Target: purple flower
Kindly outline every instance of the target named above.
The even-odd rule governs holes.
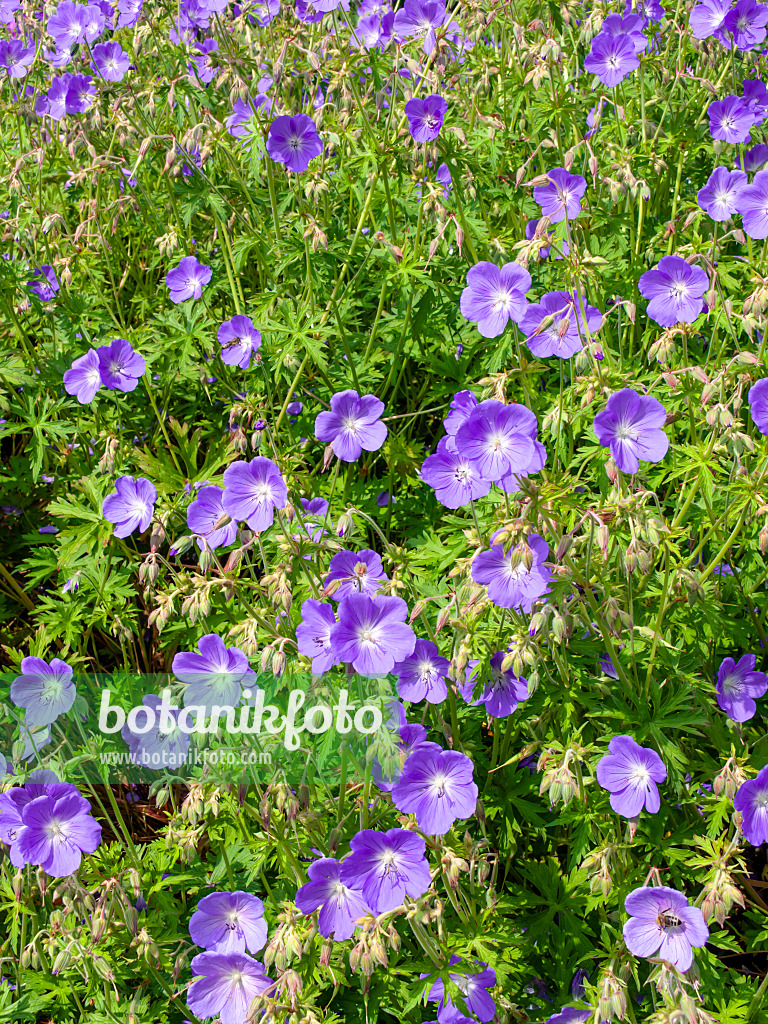
[[[737,170],[730,171],[724,167],[716,167],[712,172],[706,184],[697,194],[698,205],[715,221],[724,221],[738,212],[739,204],[738,200],[740,192],[748,182],[747,175],[743,171]]]
[[[588,1010],[580,1010],[571,1006],[565,1006],[559,1013],[551,1015],[544,1024],[582,1024],[592,1016],[592,1012]],[[585,972],[579,971],[576,977],[581,977],[588,976]],[[583,984],[581,987],[581,995],[574,994],[574,998],[579,998],[583,997]]]
[[[660,807],[660,798],[657,785],[666,779],[666,767],[657,753],[650,748],[643,748],[628,735],[614,736],[609,742],[609,753],[601,758],[597,765],[596,776],[599,785],[610,793],[610,803],[613,811],[629,819],[637,817],[644,808],[650,813],[656,813]]]
[[[67,114],[83,113],[88,110],[91,106],[96,94],[92,76],[79,74],[72,74],[67,87],[65,105]]]
[[[73,670],[65,661],[55,658],[49,663],[38,657],[25,657],[21,663],[21,674],[13,680],[10,692],[11,701],[18,707],[26,708],[25,725],[32,727],[39,727],[52,724],[60,715],[70,710],[76,698],[76,691],[73,679]]]
[[[371,452],[380,450],[389,431],[380,418],[385,408],[384,403],[371,394],[360,397],[357,391],[349,389],[335,394],[331,397],[331,410],[319,413],[315,421],[315,435],[318,440],[331,443],[334,452],[342,461],[353,462],[359,458],[363,450]]]
[[[768,170],[762,170],[756,174],[751,184],[744,187],[739,194],[738,201],[738,211],[742,216],[743,231],[752,239],[763,239],[768,237]]]
[[[723,33],[733,37],[733,46],[742,51],[751,50],[765,40],[768,21],[768,6],[758,3],[754,0],[738,0],[725,17],[723,24]]]
[[[44,302],[51,301],[56,293],[59,289],[59,284],[53,267],[49,265],[44,265],[39,268],[32,270],[33,277],[38,277],[42,280],[34,280],[25,282],[30,291],[37,295],[40,300]]]
[[[350,840],[351,854],[342,864],[340,879],[346,885],[361,892],[364,900],[376,916],[400,906],[406,895],[415,900],[427,891],[431,880],[429,866],[425,856],[426,845],[423,838],[408,830],[395,828],[382,833],[368,829],[359,832]]]
[[[623,17],[618,14],[609,14],[602,23],[599,34],[612,37],[623,36],[630,39],[637,54],[641,53],[649,44],[643,30],[643,18],[637,14],[630,14]]]
[[[480,336],[493,339],[503,333],[509,320],[520,322],[528,306],[525,296],[531,285],[531,277],[527,270],[516,263],[507,263],[500,268],[491,262],[482,261],[470,268],[467,274],[467,285],[462,292],[460,303],[461,314],[468,320],[477,323]]]
[[[54,14],[49,17],[46,26],[46,32],[54,38],[58,50],[70,50],[85,38],[87,23],[87,9],[85,5],[66,0],[58,5]],[[104,20],[102,15],[102,29]]]
[[[222,348],[221,357],[224,363],[231,366],[238,366],[242,369],[247,369],[250,365],[252,355],[261,347],[262,339],[260,332],[255,328],[251,319],[243,315],[237,315],[228,320],[223,322],[217,331],[217,338]]]
[[[104,499],[102,510],[104,518],[115,524],[114,537],[125,538],[138,529],[141,534],[148,529],[154,512],[154,504],[157,499],[157,491],[153,484],[146,478],[135,479],[129,475],[125,475],[118,478],[115,483],[115,490]]]
[[[441,27],[446,18],[446,6],[442,0],[405,0],[403,6],[395,13],[394,24],[394,31],[400,36],[406,38],[413,36],[419,38],[423,37],[423,51],[425,55],[430,55],[435,47],[435,29]]]
[[[211,550],[228,545],[234,542],[237,532],[237,522],[231,521],[217,528],[216,524],[227,515],[223,503],[224,490],[217,486],[211,485],[200,488],[195,499],[187,508],[187,524],[190,530],[196,537],[198,547],[202,550],[206,548]]]
[[[401,598],[392,596],[377,596],[372,598],[362,594],[351,594],[340,602],[338,609],[339,619],[331,634],[331,642],[333,653],[337,661],[351,663],[355,671],[365,676],[375,676],[391,672],[395,663],[401,661],[414,651],[416,639],[412,629],[405,621],[408,613],[407,603]]]
[[[212,633],[201,637],[197,645],[200,653],[186,651],[177,653],[173,658],[172,670],[177,679],[186,684],[184,695],[184,707],[202,706],[209,710],[214,705],[235,707],[240,702],[244,683],[248,684],[253,677],[247,656],[237,647],[228,648],[217,634]]]
[[[446,436],[438,442],[436,453],[426,458],[421,468],[421,479],[434,489],[438,500],[448,508],[455,509],[465,506],[471,501],[485,496],[490,492],[491,482],[482,477],[475,463],[465,453],[459,453],[454,436]]]
[[[179,265],[166,274],[166,284],[169,288],[171,301],[177,304],[189,299],[199,299],[202,294],[203,286],[211,280],[212,272],[210,267],[200,264],[195,256],[186,256],[181,259]]]
[[[225,121],[225,125],[230,135],[236,138],[242,138],[248,136],[250,132],[246,125],[257,113],[262,107],[264,113],[272,106],[269,97],[263,94],[257,94],[252,100],[246,101],[239,98],[234,101],[233,111]]]
[[[51,877],[64,877],[73,874],[80,866],[83,853],[93,853],[100,845],[102,826],[90,815],[91,805],[77,792],[70,792],[57,798],[52,795],[39,795],[25,805],[21,815],[23,825],[15,838],[19,855],[29,864],[38,865]]]
[[[756,710],[755,698],[762,697],[768,689],[768,678],[764,672],[756,671],[756,655],[748,654],[741,657],[737,664],[733,658],[727,657],[723,660],[718,670],[716,689],[717,701],[719,705],[734,722],[743,722],[752,718]]]
[[[610,448],[611,455],[620,471],[633,474],[638,472],[640,459],[656,463],[664,458],[669,446],[669,440],[662,428],[666,420],[666,409],[652,396],[640,395],[630,389],[622,389],[610,395],[605,410],[594,417],[593,428],[600,445]]]
[[[712,138],[730,143],[744,143],[750,141],[750,129],[755,122],[754,115],[740,97],[733,95],[728,95],[725,99],[711,103],[708,108],[708,112],[710,120],[710,131]]]
[[[381,558],[376,552],[370,549],[364,549],[357,553],[349,550],[338,551],[331,560],[328,573],[323,584],[326,589],[334,582],[339,581],[339,585],[331,595],[333,600],[340,601],[351,595],[363,594],[371,598],[381,589],[382,583],[390,578],[383,570]]]
[[[398,679],[398,692],[401,699],[417,703],[425,698],[429,704],[439,704],[447,698],[446,679],[449,667],[449,661],[440,655],[437,647],[433,642],[418,638],[412,654],[394,665],[392,672]]]
[[[754,780],[747,780],[741,785],[734,798],[734,809],[742,815],[742,822],[741,827],[745,837],[749,843],[755,846],[759,846],[768,840],[768,764],[757,775]]]
[[[743,80],[743,95],[742,100],[746,105],[752,114],[756,125],[762,123],[768,115],[768,90],[763,82],[759,79]]]
[[[357,921],[370,913],[361,892],[341,882],[342,864],[333,858],[322,858],[309,865],[307,871],[310,881],[299,888],[294,903],[303,914],[308,915],[321,908],[318,917],[318,930],[323,937],[345,942],[353,935]]]
[[[472,777],[474,768],[472,759],[456,751],[433,750],[430,745],[419,747],[411,753],[406,762],[399,780],[393,787],[392,796],[395,807],[404,812],[415,814],[419,828],[430,835],[445,835],[457,819],[469,818],[475,813],[478,791]]]
[[[495,1003],[488,991],[496,985],[496,975],[494,969],[489,969],[485,963],[478,962],[474,965],[482,969],[476,973],[466,970],[459,972],[450,972],[449,976],[459,989],[462,995],[468,1011],[480,1022],[490,1022],[494,1018],[496,1011]],[[438,1002],[438,1020],[446,1024],[467,1019],[455,1007],[450,997],[446,998],[444,982],[439,978],[430,989],[426,999],[432,1002]],[[460,957],[454,955],[450,958],[449,967],[461,962]]]
[[[750,173],[755,171],[768,161],[768,145],[760,144],[746,151],[744,155],[743,171]],[[742,165],[741,155],[737,154],[735,158],[735,167],[741,169]]]
[[[92,401],[102,384],[99,357],[95,349],[90,349],[87,353],[73,360],[71,368],[64,373],[63,380],[65,389],[68,394],[76,397],[78,402],[82,404],[88,404]]]
[[[456,432],[456,448],[471,461],[481,476],[486,480],[495,481],[508,474],[525,473],[537,452],[531,434],[536,432],[537,424],[535,415],[522,404],[507,405],[496,400],[486,400],[478,405]]]
[[[216,76],[220,69],[213,54],[218,50],[218,42],[214,39],[206,39],[193,45],[197,52],[193,56],[188,68],[192,81],[196,77],[205,85],[209,84]]]
[[[676,890],[663,886],[634,889],[625,899],[625,910],[630,916],[623,929],[624,939],[629,951],[635,955],[647,958],[657,955],[682,972],[689,970],[693,960],[691,948],[704,946],[708,940],[709,932],[700,908],[689,906],[688,900]]]
[[[592,41],[592,49],[585,59],[584,64],[585,70],[594,73],[606,87],[613,88],[640,66],[633,40],[626,34],[611,35],[601,31]]]
[[[443,197],[445,202],[449,197],[450,193],[452,190],[452,178],[447,164],[441,163],[438,168],[435,177],[436,181],[443,185]]]
[[[679,256],[669,255],[661,258],[656,268],[646,272],[640,278],[638,286],[641,293],[648,300],[647,315],[660,325],[666,327],[673,326],[678,323],[693,323],[701,312],[703,307],[703,297],[708,285],[707,273],[700,267],[691,265]]]
[[[690,12],[689,23],[694,37],[698,39],[705,39],[715,35],[724,45],[729,45],[726,37],[722,30],[723,24],[731,6],[731,0],[703,0]]]
[[[531,568],[527,569],[522,558],[514,568],[512,562],[514,548],[505,554],[503,542],[494,542],[489,550],[482,550],[475,556],[472,566],[472,577],[475,582],[488,587],[488,597],[497,607],[517,609],[529,614],[534,602],[548,593],[552,572],[543,564],[549,555],[549,545],[536,533],[529,535],[528,542],[533,559]]]
[[[204,1018],[220,1017],[221,1024],[243,1024],[254,999],[265,992],[273,984],[262,964],[243,953],[204,952],[197,955],[191,962],[191,970],[196,979],[189,988],[187,994],[187,1003],[195,1015]]]
[[[495,718],[507,717],[515,711],[521,702],[529,698],[529,689],[527,680],[523,677],[517,677],[511,669],[504,671],[502,667],[506,652],[497,652],[490,660],[490,680],[484,682],[479,696],[475,698],[474,693],[477,682],[477,667],[472,671],[468,671],[466,683],[459,690],[464,700],[473,707],[483,703],[489,715]]]
[[[134,351],[127,340],[118,338],[113,341],[108,345],[100,347],[97,352],[99,361],[102,382],[109,390],[118,390],[122,392],[131,392],[135,390],[138,384],[138,379],[146,372],[146,364],[144,358],[138,353]]]
[[[755,383],[750,389],[748,393],[748,399],[752,419],[762,434],[768,435],[768,378],[762,378]]]
[[[437,94],[431,94],[423,100],[413,97],[405,104],[404,111],[409,121],[409,131],[415,142],[422,143],[435,140],[438,136],[443,124],[447,106],[446,100]]]
[[[296,640],[299,653],[312,658],[312,672],[317,675],[321,675],[337,663],[331,644],[331,633],[336,624],[336,619],[333,607],[329,603],[307,598],[302,605],[301,610],[302,620],[296,628]]]
[[[269,155],[273,161],[285,164],[288,170],[299,174],[308,168],[310,161],[322,153],[323,145],[318,135],[314,121],[307,115],[299,114],[294,116],[284,115],[275,119],[270,126],[266,146]]]
[[[261,899],[250,893],[238,890],[233,892],[215,892],[202,898],[189,922],[189,932],[193,942],[204,949],[218,953],[244,953],[247,948],[253,954],[266,944],[268,932],[264,916],[264,907]]]
[[[531,304],[525,315],[519,322],[520,329],[526,336],[526,343],[533,355],[542,358],[554,355],[564,359],[569,358],[583,348],[588,336],[600,329],[604,318],[596,307],[585,304],[578,292],[555,291],[543,295],[540,303]],[[548,327],[541,327],[550,318],[555,318]]]
[[[11,78],[23,78],[28,72],[35,55],[35,45],[25,46],[22,40],[16,39],[0,40],[0,67],[4,67]]]
[[[258,457],[248,462],[240,461],[232,464],[224,471],[223,480],[225,487],[223,501],[224,509],[233,520],[246,521],[250,529],[260,533],[271,527],[274,517],[274,508],[284,508],[287,498],[287,487],[276,464],[266,457]]]
[[[0,0],[0,23],[10,25],[14,24],[14,15],[20,6],[20,0]]]
[[[548,216],[552,225],[566,219],[573,220],[578,216],[581,210],[581,199],[584,195],[587,185],[586,180],[579,175],[573,175],[569,173],[562,167],[557,167],[548,172],[549,184],[533,188],[533,197],[536,203],[540,205],[543,216]]]
[[[129,69],[131,64],[129,56],[125,53],[119,43],[111,41],[105,44],[98,44],[93,49],[93,62],[101,77],[107,81],[118,82],[122,81]]]
[[[133,763],[147,768],[152,771],[169,770],[180,767],[186,763],[191,742],[189,732],[182,731],[179,725],[179,716],[185,712],[171,708],[163,712],[163,706],[160,698],[155,695],[145,695],[141,702],[144,715],[140,721],[137,718],[136,725],[142,732],[134,732],[128,722],[121,730],[120,735],[129,748],[129,755]]]

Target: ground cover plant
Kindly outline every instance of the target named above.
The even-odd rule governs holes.
[[[753,0],[599,3],[347,0],[0,2],[0,454],[2,461],[0,596],[0,1020],[90,1024],[313,1022],[739,1022],[768,1021],[768,740],[765,735],[768,511],[768,375],[765,358],[768,252],[768,6]]]

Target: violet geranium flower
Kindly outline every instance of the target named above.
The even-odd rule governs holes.
[[[610,395],[605,410],[594,417],[593,428],[599,442],[602,446],[610,448],[611,455],[618,468],[623,472],[633,474],[638,472],[640,459],[656,463],[664,458],[669,446],[669,440],[662,428],[666,420],[666,409],[652,396],[640,395],[631,389],[622,389]]]
[[[222,476],[225,487],[223,499],[224,509],[233,520],[247,522],[249,529],[261,533],[272,525],[274,517],[274,508],[284,508],[287,498],[287,487],[277,466],[273,461],[265,457],[257,457],[249,462],[239,461],[229,465]]]
[[[668,327],[680,323],[693,323],[701,312],[703,307],[703,296],[708,286],[708,278],[706,272],[700,267],[691,265],[677,255],[663,256],[656,267],[640,276],[638,286],[641,293],[648,300],[647,315],[661,326]]]
[[[355,462],[364,450],[371,452],[380,450],[388,434],[387,426],[380,419],[385,407],[383,402],[371,394],[359,396],[357,391],[350,389],[334,394],[331,399],[331,410],[320,412],[315,419],[315,435],[318,440],[331,444],[334,452],[342,461]]]
[[[466,506],[469,502],[485,496],[490,492],[492,482],[482,476],[475,463],[464,453],[459,453],[454,436],[450,435],[440,439],[435,454],[427,457],[421,467],[421,479],[435,490],[436,497],[446,508],[455,509]]]
[[[476,962],[475,966],[481,968],[476,973],[465,969],[460,972],[450,972],[449,976],[461,992],[468,1011],[479,1021],[485,1024],[493,1020],[497,1008],[488,990],[496,986],[496,976],[495,971],[482,962]],[[429,1002],[438,1002],[438,1019],[449,1024],[469,1019],[456,1009],[450,997],[446,998],[444,982],[438,978],[429,991],[427,998]],[[449,966],[453,966],[461,962],[461,958],[453,954],[450,959]]]
[[[118,390],[125,393],[134,391],[138,384],[138,380],[146,372],[146,362],[140,354],[134,351],[127,340],[119,338],[114,340],[108,345],[102,346],[97,350],[102,382],[109,390]]]
[[[307,872],[311,880],[299,888],[294,901],[299,910],[307,916],[319,909],[318,930],[323,937],[343,941],[352,937],[358,920],[370,913],[361,892],[341,882],[342,865],[338,860],[331,858],[322,858],[309,865]]]
[[[365,676],[382,675],[391,672],[395,663],[401,661],[414,651],[416,639],[413,629],[405,622],[408,612],[407,603],[401,598],[393,596],[368,597],[362,594],[351,594],[340,602],[338,610],[339,620],[331,634],[331,643],[334,656],[337,661],[351,664],[355,671]]]
[[[206,950],[219,953],[243,953],[247,950],[254,953],[262,949],[267,940],[268,931],[264,916],[264,906],[262,900],[250,893],[238,890],[233,892],[214,892],[202,898],[189,921],[189,932],[193,942]]]
[[[12,681],[10,693],[11,701],[18,707],[22,707],[26,710],[25,725],[35,727],[50,725],[62,714],[70,710],[76,698],[76,691],[73,679],[73,669],[65,662],[55,657],[49,664],[39,657],[25,657],[21,663],[21,674]]]
[[[526,337],[526,343],[532,354],[539,358],[554,356],[565,359],[582,350],[588,338],[602,326],[603,316],[597,308],[585,303],[578,292],[555,291],[543,295],[539,303],[531,304],[518,325]],[[555,319],[546,327],[542,326],[551,318]]]
[[[307,115],[299,114],[295,116],[284,115],[276,118],[270,126],[266,146],[268,154],[275,162],[284,164],[287,169],[295,173],[301,173],[308,168],[310,161],[322,153],[323,145],[317,133],[315,122]]]
[[[186,684],[184,695],[184,707],[202,706],[209,709],[214,705],[236,707],[241,700],[244,680],[253,676],[247,656],[237,647],[228,648],[216,633],[203,635],[197,644],[199,653],[186,651],[179,652],[173,657],[172,670],[177,679]]]
[[[704,39],[714,36],[727,46],[726,36],[722,32],[724,20],[731,7],[731,0],[702,0],[690,11],[689,22],[693,36],[698,39]]]
[[[738,212],[738,198],[741,191],[748,183],[747,174],[740,170],[729,170],[724,167],[716,167],[712,172],[705,186],[698,191],[697,198],[698,204],[709,216],[713,221],[725,221]]]
[[[754,716],[756,709],[755,698],[763,697],[768,689],[768,677],[764,672],[756,671],[756,655],[747,653],[736,663],[733,658],[727,657],[722,661],[717,674],[716,691],[717,701],[719,705],[734,722],[745,722]]]
[[[157,498],[157,491],[153,484],[145,478],[134,479],[131,475],[125,475],[118,478],[115,483],[115,491],[107,495],[102,506],[102,513],[105,519],[115,524],[114,537],[125,538],[138,529],[141,534],[149,527],[154,511],[154,505]]]
[[[312,672],[316,675],[321,675],[333,666],[336,662],[331,643],[331,633],[337,622],[333,607],[329,603],[310,598],[304,601],[301,607],[302,620],[296,628],[296,640],[299,653],[312,658]]]
[[[631,38],[626,34],[611,35],[601,31],[592,41],[592,47],[584,62],[585,70],[594,73],[606,87],[613,88],[631,73],[639,67],[639,60]]]
[[[520,702],[529,698],[529,689],[527,680],[523,677],[517,677],[511,669],[504,671],[502,667],[506,652],[500,651],[493,655],[490,661],[490,679],[484,682],[479,696],[475,697],[474,692],[478,681],[477,674],[477,666],[467,669],[467,682],[458,689],[464,700],[474,706],[484,703],[487,713],[495,718],[507,717],[515,711]]]
[[[753,421],[763,435],[768,435],[768,378],[762,378],[755,383],[750,389],[748,393],[748,400],[750,407],[750,413]]]
[[[98,44],[92,48],[93,62],[101,77],[106,81],[121,82],[130,68],[130,59],[117,41],[111,41],[104,44]]]
[[[43,265],[31,271],[33,278],[40,278],[40,280],[32,280],[26,282],[28,289],[38,297],[43,302],[51,301],[60,287],[54,270],[51,265]]]
[[[408,757],[399,779],[392,788],[392,796],[395,807],[404,812],[415,814],[419,828],[428,835],[445,835],[456,820],[469,818],[475,813],[478,794],[477,786],[473,780],[473,761],[467,756],[455,750],[443,751],[430,745],[417,747]]]
[[[395,14],[393,29],[397,35],[407,38],[412,36],[423,37],[423,51],[425,55],[429,56],[435,48],[435,29],[441,27],[446,17],[446,7],[443,0],[405,0],[403,5]]]
[[[229,953],[205,952],[197,955],[191,962],[191,971],[195,978],[187,993],[187,1003],[195,1015],[202,1018],[220,1017],[221,1024],[241,1024],[246,1020],[251,1004],[256,997],[264,993],[273,983],[265,972],[264,966],[244,953]]]
[[[751,0],[740,0],[730,9],[723,22],[723,33],[729,40],[728,45],[730,49],[730,37],[732,37],[734,46],[741,51],[748,51],[759,45],[765,40],[768,21],[768,5]]]
[[[527,270],[517,263],[507,263],[500,268],[491,262],[481,261],[470,268],[467,274],[467,285],[462,292],[460,303],[461,314],[469,321],[477,323],[480,335],[485,338],[493,338],[502,334],[509,320],[519,323],[528,306],[525,296],[531,285],[531,277]]]
[[[714,101],[707,109],[710,121],[709,125],[712,138],[718,140],[730,143],[744,143],[750,141],[750,129],[754,123],[755,119],[747,104],[739,97],[734,95],[730,95],[719,101]]]
[[[523,559],[513,568],[512,563],[514,548],[505,554],[503,542],[492,542],[490,549],[477,552],[472,564],[472,577],[475,582],[488,587],[488,596],[492,603],[501,608],[514,608],[527,614],[531,611],[534,602],[548,594],[552,573],[543,563],[549,557],[549,546],[542,537],[534,533],[529,536],[528,543],[533,559],[531,567],[527,569]]]
[[[507,405],[492,399],[480,402],[456,432],[456,448],[473,463],[481,476],[486,480],[495,481],[510,473],[516,474],[526,472],[537,452],[530,432],[536,433],[537,425],[536,416],[522,404]]]
[[[212,273],[211,268],[202,264],[193,256],[185,256],[180,261],[178,266],[170,270],[166,276],[166,284],[170,290],[170,298],[173,303],[178,304],[190,299],[199,299],[202,294],[203,286],[211,281]]]
[[[579,175],[571,174],[561,167],[557,167],[546,173],[550,183],[544,186],[538,186],[533,189],[533,198],[541,208],[543,216],[549,217],[550,223],[555,224],[566,218],[573,221],[581,212],[581,200],[587,188],[586,179]]]
[[[64,373],[63,380],[65,391],[70,395],[75,397],[80,404],[88,404],[92,401],[102,384],[99,357],[95,349],[90,349],[87,353],[73,360],[71,368]]]
[[[217,332],[217,338],[222,349],[220,354],[222,360],[225,364],[243,369],[249,368],[252,355],[261,347],[262,339],[260,332],[255,327],[251,318],[243,315],[237,315],[222,323]]]
[[[742,224],[744,232],[752,239],[763,239],[768,237],[768,169],[757,172],[751,184],[745,186],[740,192],[738,198],[738,211],[742,216]]]
[[[418,639],[411,655],[394,665],[392,672],[398,679],[398,693],[401,699],[411,702],[418,702],[424,699],[431,704],[439,704],[447,698],[446,678],[448,674],[449,662],[446,658],[440,656],[437,646],[433,642],[422,639]]]
[[[16,838],[19,853],[27,863],[41,866],[50,877],[63,877],[71,875],[79,868],[83,853],[93,853],[100,844],[102,827],[90,814],[91,806],[78,792],[69,793],[57,798],[51,795],[42,795],[28,802],[21,813],[23,826]]]
[[[224,491],[219,486],[210,485],[199,488],[196,499],[187,508],[187,524],[190,530],[195,536],[198,548],[213,550],[233,543],[237,533],[237,523],[233,520],[217,528],[217,524],[227,515],[223,503]]]
[[[339,584],[331,595],[333,600],[339,601],[353,594],[363,594],[372,598],[380,589],[383,583],[389,579],[383,569],[381,557],[372,549],[364,549],[359,552],[344,550],[336,553],[331,560],[328,573],[323,582],[325,589],[335,582]]]
[[[734,798],[734,809],[742,815],[742,822],[741,827],[745,837],[751,845],[759,846],[768,840],[768,764],[753,778],[742,783]]]
[[[610,805],[615,812],[629,819],[637,817],[643,809],[655,814],[660,808],[660,798],[657,785],[666,779],[666,767],[657,753],[650,748],[643,748],[627,735],[613,737],[609,744],[609,753],[598,762],[596,775],[599,785],[610,793]]]
[[[662,886],[636,888],[625,899],[625,909],[630,916],[623,929],[624,939],[629,951],[635,955],[647,958],[656,956],[670,963],[681,972],[687,971],[693,963],[692,948],[705,946],[709,936],[709,931],[700,908],[690,906],[685,896],[673,889]]]
[[[396,828],[383,832],[367,829],[357,833],[350,841],[351,855],[342,862],[340,877],[342,883],[361,892],[363,898],[374,914],[379,915],[400,906],[406,895],[415,899],[427,892],[431,879],[429,866],[425,856],[426,844],[422,837],[408,830]]]
[[[409,122],[409,132],[416,143],[423,143],[435,140],[438,136],[443,124],[447,106],[445,99],[437,94],[432,94],[422,99],[413,96],[405,105],[404,110]]]

